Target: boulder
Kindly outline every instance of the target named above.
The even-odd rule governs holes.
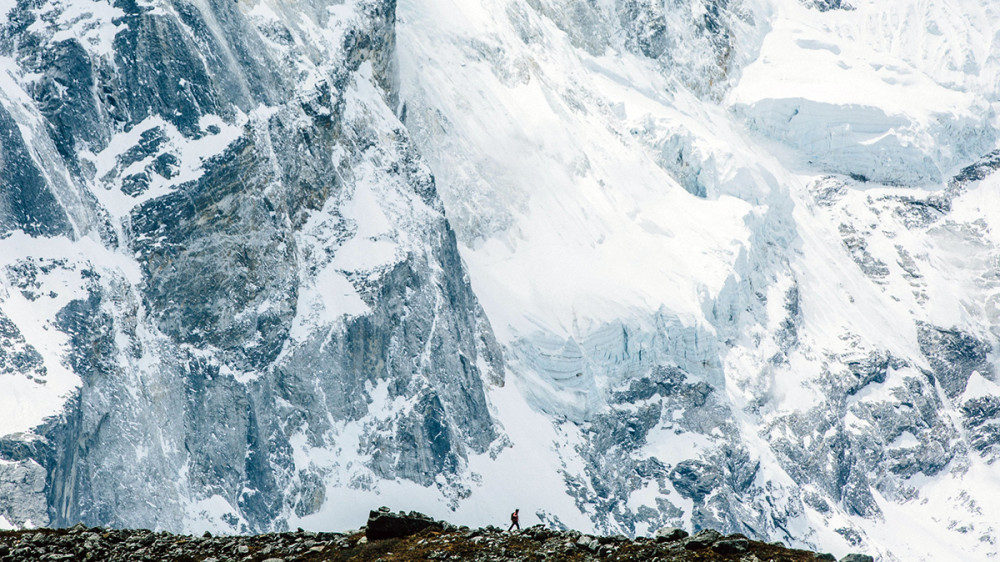
[[[705,529],[696,533],[685,541],[684,545],[685,549],[692,550],[698,550],[707,548],[711,546],[722,537],[720,532],[710,529]]]
[[[839,562],[874,562],[874,558],[869,555],[855,553],[851,553],[842,558]]]
[[[412,535],[429,528],[443,531],[443,524],[421,513],[413,511],[406,513],[401,512],[395,513],[384,507],[370,512],[365,534],[369,540],[375,540],[404,537]]]
[[[683,539],[689,536],[689,533],[682,529],[674,527],[663,527],[655,532],[654,537],[657,542],[670,542]]]
[[[594,537],[586,535],[582,535],[576,542],[576,546],[582,549],[587,550],[591,552],[596,552],[600,546],[598,540]]]
[[[749,540],[744,537],[736,536],[738,537],[728,537],[717,541],[712,545],[712,549],[719,554],[736,554],[746,552],[749,548]]]
[[[537,541],[543,542],[557,535],[558,532],[547,528],[540,524],[537,524],[524,530],[523,534]]]

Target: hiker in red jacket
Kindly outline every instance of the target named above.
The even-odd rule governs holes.
[[[515,527],[520,531],[519,520],[519,509],[515,509],[515,510],[511,515],[511,524],[508,529],[508,533]]]

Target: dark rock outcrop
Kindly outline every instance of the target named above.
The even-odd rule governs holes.
[[[680,540],[689,536],[688,532],[676,527],[665,527],[660,529],[655,533],[654,538],[659,542],[668,542]]]
[[[375,540],[405,537],[416,534],[426,529],[442,530],[445,525],[421,513],[413,511],[404,514],[403,512],[394,513],[385,507],[370,512],[366,528],[365,535],[369,540]]]
[[[863,554],[851,553],[842,558],[839,562],[874,562],[874,558],[872,556]]]
[[[935,378],[949,398],[954,398],[964,392],[971,374],[977,371],[985,375],[991,375],[993,371],[992,365],[988,358],[992,350],[992,346],[970,334],[955,330],[944,329],[923,323],[918,323],[918,340],[921,350],[930,364]]]
[[[715,542],[712,546],[712,550],[720,554],[734,554],[746,552],[749,548],[749,540],[743,537],[737,536],[729,538],[721,539]]]
[[[714,544],[718,540],[722,537],[720,532],[710,529],[705,529],[696,533],[684,541],[684,548],[691,550],[698,550],[708,548]]]

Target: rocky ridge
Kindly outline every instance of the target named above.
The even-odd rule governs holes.
[[[0,533],[0,562],[14,562],[43,560],[170,561],[206,561],[237,560],[249,562],[392,560],[647,560],[680,561],[799,562],[817,560],[837,560],[831,555],[787,548],[780,543],[758,542],[739,534],[726,536],[708,528],[691,535],[678,528],[663,528],[652,537],[594,536],[571,530],[556,530],[539,524],[511,534],[495,526],[476,529],[435,520],[416,512],[393,512],[385,507],[371,512],[366,527],[342,533],[296,531],[245,536],[212,536],[209,532],[200,537],[145,530],[116,530],[79,524],[69,529],[26,530]],[[849,553],[840,562],[871,562],[871,556]]]

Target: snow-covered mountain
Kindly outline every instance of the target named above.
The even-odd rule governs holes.
[[[712,528],[839,553],[863,550],[888,560],[988,560],[999,556],[1000,476],[993,464],[1000,455],[1000,173],[1000,8],[988,0],[654,0],[0,0],[0,524],[8,526],[91,524],[231,532],[355,526],[373,505],[386,504],[476,525],[500,522],[516,506],[530,522],[636,535],[669,525]]]

